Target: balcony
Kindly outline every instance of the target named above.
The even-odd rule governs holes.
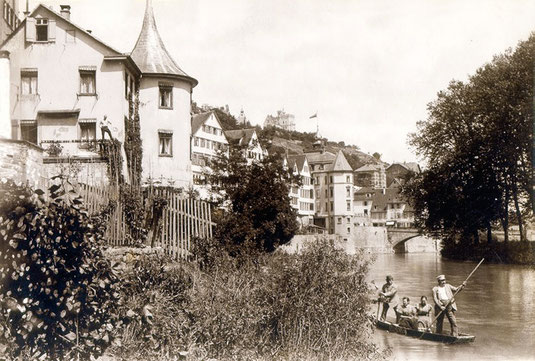
[[[78,140],[44,140],[39,142],[39,146],[44,149],[46,158],[68,158],[72,157],[89,158],[100,157],[99,149],[105,145],[106,142],[94,140]]]

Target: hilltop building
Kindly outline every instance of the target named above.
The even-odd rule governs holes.
[[[278,110],[276,116],[268,115],[264,122],[264,127],[270,127],[268,126],[277,127],[289,131],[295,131],[295,119],[294,115],[287,113],[283,110]]]

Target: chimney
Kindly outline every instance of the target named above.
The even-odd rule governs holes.
[[[60,12],[62,16],[63,17],[68,20],[70,21],[70,14],[71,14],[70,10],[71,6],[69,5],[60,5],[61,10]]]

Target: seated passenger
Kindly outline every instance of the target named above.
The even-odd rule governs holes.
[[[418,325],[418,320],[416,316],[416,308],[410,304],[410,299],[407,297],[402,297],[402,304],[398,306],[396,310],[397,314],[397,323],[402,327],[414,329],[417,329]]]
[[[418,319],[418,329],[421,330],[426,330],[430,329],[431,324],[432,320],[431,319],[431,315],[433,307],[429,304],[427,302],[427,298],[426,296],[422,296],[419,304],[417,304],[416,308]]]

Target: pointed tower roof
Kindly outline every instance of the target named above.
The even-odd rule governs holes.
[[[189,82],[194,88],[199,82],[185,73],[176,63],[172,58],[166,49],[158,32],[154,16],[152,5],[152,0],[147,0],[142,29],[132,53],[130,55],[141,71],[143,75],[153,75],[168,76],[185,80]]]
[[[333,163],[332,163],[330,171],[347,172],[352,172],[353,170],[342,151],[340,150],[339,150]]]

